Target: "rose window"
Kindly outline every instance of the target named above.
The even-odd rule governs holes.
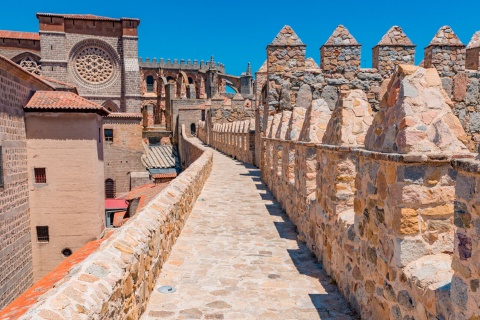
[[[39,75],[40,73],[40,67],[39,63],[30,57],[25,57],[25,58],[21,60],[18,64],[24,69],[29,72]]]
[[[81,78],[88,82],[96,84],[100,84],[105,82],[111,78],[114,72],[114,65],[113,60],[109,54],[101,48],[95,47],[87,47],[78,53],[74,62],[76,71]]]

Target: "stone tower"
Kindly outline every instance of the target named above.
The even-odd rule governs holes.
[[[278,110],[290,110],[294,105],[297,93],[303,80],[305,68],[306,54],[306,46],[292,29],[290,26],[284,26],[271,43],[267,47],[268,96],[268,102],[270,107],[274,107]]]
[[[382,38],[378,44],[373,49],[373,68],[377,69],[384,79],[391,76],[395,69],[395,66],[401,63],[404,64],[414,64],[415,54],[415,47],[416,47],[406,35],[401,28],[397,26],[393,26]]]
[[[427,68],[435,67],[441,77],[453,77],[457,73],[465,70],[465,46],[449,26],[443,26],[439,30],[430,43],[425,49],[424,58],[424,67]]]
[[[140,21],[136,19],[124,18],[116,19],[91,15],[78,15],[38,13],[37,17],[40,25],[40,34],[42,75],[72,84],[76,86],[81,96],[100,104],[113,111],[140,112],[141,105],[140,96],[140,78],[138,60],[138,42],[137,29]]]
[[[324,71],[326,76],[330,76],[341,75],[348,79],[354,78],[354,73],[360,68],[361,46],[345,27],[343,25],[339,25],[334,31],[325,44],[320,48],[321,58],[321,67]]]
[[[467,47],[466,52],[466,69],[480,71],[480,31],[477,31],[473,36]]]

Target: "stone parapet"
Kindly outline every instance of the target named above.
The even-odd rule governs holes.
[[[313,84],[301,85],[293,111],[282,109],[268,114],[260,152],[262,178],[296,226],[299,233],[298,240],[304,242],[317,257],[348,300],[364,319],[444,318],[467,319],[478,314],[477,275],[474,270],[477,237],[474,218],[476,179],[461,177],[480,173],[480,164],[473,165],[471,160],[461,160],[475,157],[463,145],[465,134],[451,110],[453,103],[443,89],[442,81],[435,69],[425,69],[401,64],[386,86],[379,112],[373,115],[366,94],[360,90],[343,89],[342,94],[331,110],[325,100],[313,98],[316,88]],[[236,148],[228,138],[222,140],[222,148],[231,152]],[[224,126],[218,131],[230,133],[229,125]]]
[[[71,269],[66,277],[58,282],[33,305],[20,319],[138,319],[144,310],[163,264],[166,260],[175,241],[179,235],[212,168],[213,153],[203,148],[194,141],[182,135],[180,148],[183,148],[183,154],[190,154],[185,159],[188,168],[175,179],[154,199],[102,244],[99,249]]]
[[[480,273],[479,269],[480,249],[480,216],[478,210],[480,202],[479,194],[480,176],[480,161],[471,159],[469,160],[456,160],[452,161],[452,165],[458,172],[456,190],[456,199],[454,209],[454,222],[456,229],[454,244],[454,251],[452,267],[454,272],[451,287],[451,297],[455,314],[458,314],[458,319],[475,319],[480,313]]]

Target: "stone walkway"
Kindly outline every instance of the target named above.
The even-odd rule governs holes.
[[[294,226],[262,182],[258,168],[245,165],[215,151],[213,170],[173,250],[158,279],[147,308],[141,319],[282,319],[356,319],[346,301],[335,286],[329,283],[329,279],[303,243],[298,242]],[[176,293],[158,293],[157,287],[168,285],[176,287]]]

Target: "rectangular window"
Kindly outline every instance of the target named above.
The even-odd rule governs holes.
[[[0,187],[3,187],[4,185],[3,168],[3,153],[2,153],[3,151],[1,145],[0,148]]]
[[[113,142],[113,129],[104,129],[104,135],[105,141],[108,141]]]
[[[37,236],[37,241],[40,242],[49,242],[49,227],[47,226],[36,226]]]
[[[40,184],[45,184],[46,182],[46,169],[44,168],[34,168],[35,182],[35,183]]]

